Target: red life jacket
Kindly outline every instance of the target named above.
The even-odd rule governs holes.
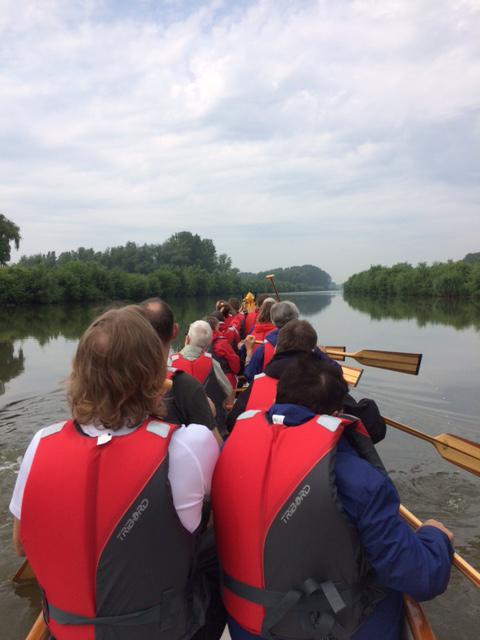
[[[272,343],[265,339],[264,344],[263,369],[267,368],[266,367],[270,362],[273,358],[275,354],[275,346],[271,344]]]
[[[273,405],[275,401],[278,380],[266,375],[264,372],[255,376],[252,384],[250,394],[245,409],[246,411],[251,410],[261,410],[265,411]]]
[[[183,638],[190,625],[194,625],[188,592],[195,537],[182,526],[174,508],[168,477],[168,445],[177,426],[149,418],[129,435],[89,437],[79,431],[72,420],[46,429],[39,443],[26,484],[22,503],[21,532],[22,544],[47,601],[46,614],[51,634],[58,640],[92,640],[96,638],[113,637],[123,640],[151,637],[167,640]],[[112,617],[108,624],[98,626],[98,618]],[[124,620],[126,614],[137,614],[136,622]]]
[[[246,335],[250,334],[256,322],[256,321],[258,315],[258,311],[254,311],[252,312],[248,312],[245,316],[245,324],[244,322],[245,335]]]
[[[212,355],[209,353],[202,353],[199,357],[194,360],[190,360],[186,358],[180,353],[176,353],[171,356],[171,366],[175,369],[181,370],[196,378],[201,384],[205,384],[212,371],[213,366],[212,359]]]
[[[331,416],[317,416],[302,425],[287,427],[282,424],[283,416],[275,416],[272,425],[262,411],[248,411],[240,416],[221,454],[214,473],[212,495],[218,553],[223,573],[223,598],[228,613],[243,627],[252,633],[270,637],[305,639],[333,637],[347,638],[358,627],[373,596],[367,585],[368,564],[355,529],[348,523],[337,502],[333,474],[336,446],[342,434],[352,423],[348,420]]]

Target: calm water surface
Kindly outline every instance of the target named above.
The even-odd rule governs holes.
[[[376,398],[383,414],[435,435],[448,432],[480,442],[480,306],[468,303],[457,304],[420,301],[409,303],[376,303],[354,298],[347,303],[340,294],[308,293],[288,296],[297,303],[303,316],[315,326],[322,344],[343,344],[350,350],[373,348],[424,353],[423,363],[418,378],[367,367],[354,396]],[[14,588],[10,579],[20,564],[10,548],[11,524],[8,512],[8,504],[21,457],[33,433],[41,427],[68,417],[63,386],[80,333],[102,308],[98,306],[0,309],[0,601],[1,637],[7,640],[18,640],[24,637],[38,611],[38,596],[31,587]],[[455,532],[457,550],[476,567],[480,567],[480,522],[479,479],[443,461],[431,445],[391,429],[378,448],[405,504],[421,518],[434,517],[441,520]],[[427,606],[438,640],[475,640],[479,639],[480,592],[453,569],[448,592]],[[176,301],[172,306],[183,329],[213,308],[214,300]]]

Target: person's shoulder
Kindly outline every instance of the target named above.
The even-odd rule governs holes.
[[[202,452],[208,447],[218,451],[219,447],[214,435],[208,427],[200,424],[193,423],[186,426],[179,427],[175,432],[172,439],[178,444],[182,445],[194,453]]]
[[[384,475],[365,459],[361,458],[353,448],[342,438],[337,449],[335,465],[335,472],[337,481],[337,485],[341,486],[344,491],[359,496],[363,496],[365,500],[370,496],[382,491],[390,491],[393,486],[388,476]]]

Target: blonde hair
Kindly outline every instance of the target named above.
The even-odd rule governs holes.
[[[82,335],[74,358],[69,383],[68,399],[71,407],[73,418],[82,424],[93,424],[115,430],[125,425],[132,426],[142,421],[149,415],[159,415],[163,408],[161,402],[166,371],[166,361],[162,342],[138,306],[131,305],[122,308],[109,310],[97,318]]]

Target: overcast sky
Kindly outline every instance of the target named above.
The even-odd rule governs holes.
[[[196,2],[192,0],[0,0],[0,211],[22,228],[21,254],[86,247],[100,249],[128,242],[163,242],[173,231],[188,230],[213,239],[219,252],[227,252],[240,270],[257,270],[312,262],[328,271],[337,282],[373,264],[458,259],[480,247],[480,0],[285,0]]]

